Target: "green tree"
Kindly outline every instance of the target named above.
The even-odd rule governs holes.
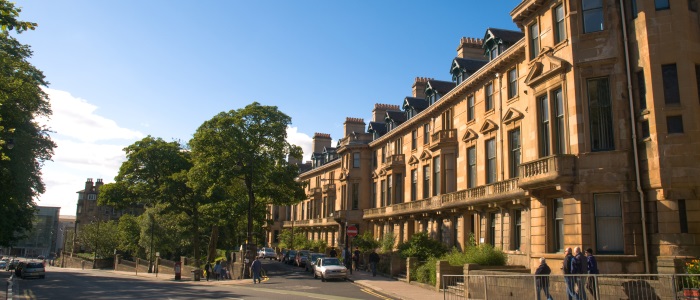
[[[20,43],[10,35],[11,30],[18,33],[36,28],[36,23],[17,20],[22,10],[9,1],[0,0],[0,192],[0,246],[10,246],[25,236],[27,231],[31,229],[35,206],[33,199],[44,192],[45,188],[41,176],[41,169],[45,161],[51,159],[55,145],[48,135],[49,130],[41,126],[34,120],[38,117],[47,117],[51,115],[50,105],[47,94],[41,89],[48,85],[42,72],[28,62],[33,53],[28,46]],[[12,142],[14,149],[9,149],[7,142]]]
[[[81,244],[85,246],[93,252],[97,251],[97,258],[110,258],[119,245],[119,230],[116,222],[111,220],[109,221],[96,221],[83,225],[81,223],[81,229],[78,233],[78,239]]]
[[[399,244],[398,247],[399,254],[404,258],[411,257],[417,257],[419,260],[424,261],[432,257],[437,258],[445,254],[448,250],[446,246],[439,241],[430,238],[427,233],[423,232],[413,234],[407,242]]]
[[[141,231],[138,219],[134,216],[130,214],[125,214],[120,217],[118,224],[119,245],[118,249],[122,251],[126,252],[126,257],[134,256],[139,257],[144,252],[142,247],[139,246],[140,236]]]
[[[285,205],[296,202],[305,197],[301,184],[295,181],[298,171],[298,166],[287,164],[287,156],[301,158],[301,148],[286,142],[286,130],[292,119],[273,106],[264,106],[255,102],[243,108],[220,113],[204,123],[199,127],[190,143],[195,166],[189,175],[195,187],[206,191],[207,195],[224,194],[233,186],[242,186],[245,190],[245,198],[236,197],[231,200],[245,203],[244,210],[231,212],[233,215],[247,216],[246,240],[252,244],[255,232],[253,223],[264,224],[264,213],[261,219],[255,220],[256,212],[264,212],[267,203]]]
[[[199,229],[200,207],[207,200],[190,187],[188,173],[192,167],[190,153],[186,147],[177,141],[167,142],[162,139],[149,136],[123,149],[125,150],[127,160],[123,162],[114,183],[107,184],[102,187],[98,199],[100,205],[107,205],[119,208],[140,204],[144,204],[151,208],[161,204],[161,207],[156,211],[180,217],[179,214],[185,214],[184,222],[189,223],[191,243],[185,243],[191,246],[192,252],[197,260],[200,256],[200,240]],[[164,234],[174,235],[176,231],[164,231]]]
[[[370,252],[371,250],[379,248],[382,244],[374,238],[372,232],[368,231],[364,231],[363,233],[353,238],[352,242],[353,246],[357,247],[363,252]]]

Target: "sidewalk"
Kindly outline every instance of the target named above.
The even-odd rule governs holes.
[[[437,299],[443,297],[443,295],[435,290],[431,290],[415,285],[403,281],[399,281],[392,278],[385,277],[378,274],[375,278],[372,276],[371,272],[359,271],[353,271],[353,274],[349,276],[349,280],[357,284],[398,299],[411,300]]]

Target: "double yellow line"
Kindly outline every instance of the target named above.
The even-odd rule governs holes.
[[[24,294],[21,296],[19,296],[23,299],[37,299],[32,290],[24,290]]]
[[[362,291],[366,293],[374,296],[380,299],[387,300],[395,300],[392,298],[390,298],[375,292],[372,290],[364,288],[361,288],[361,292]]]

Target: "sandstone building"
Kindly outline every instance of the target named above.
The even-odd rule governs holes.
[[[371,120],[346,118],[343,133],[334,148],[329,134],[317,133],[314,137],[312,169],[299,174],[299,180],[306,183],[307,198],[295,206],[270,208],[274,224],[268,227],[268,242],[274,245],[279,230],[295,227],[314,239],[324,239],[332,246],[343,246],[346,224],[359,224],[360,231],[371,230],[376,238],[393,231],[399,242],[422,230],[449,246],[463,249],[472,234],[478,243],[489,243],[509,253],[509,264],[529,266],[534,271],[541,256],[550,260],[550,266],[559,266],[564,248],[578,246],[594,248],[602,273],[673,272],[680,258],[700,255],[700,123],[700,23],[697,0],[523,0],[510,13],[520,31],[486,28],[484,38],[462,38],[451,63],[450,81],[418,77],[412,84],[412,94],[391,104],[375,104]]]

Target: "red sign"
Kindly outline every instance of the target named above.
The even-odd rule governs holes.
[[[346,231],[348,236],[353,237],[357,236],[358,232],[358,228],[352,225],[350,226],[348,226]]]

